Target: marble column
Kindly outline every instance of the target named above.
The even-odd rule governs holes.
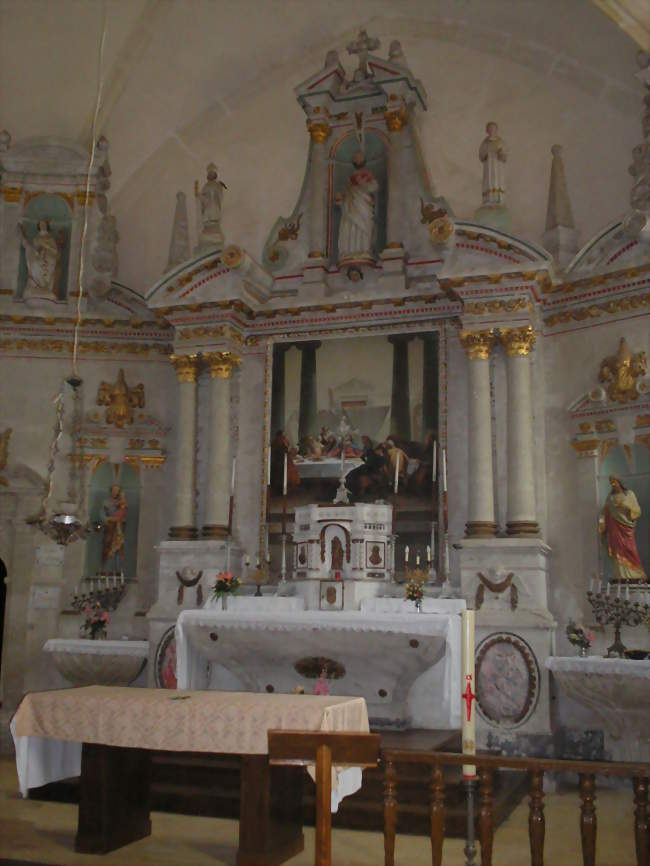
[[[274,437],[278,430],[284,429],[285,423],[285,381],[286,377],[285,362],[286,353],[292,344],[276,344],[273,349],[271,399],[271,436]]]
[[[413,337],[409,335],[394,335],[387,338],[393,346],[393,362],[390,430],[391,434],[404,439],[411,439],[411,433],[409,378],[408,344]]]
[[[188,355],[171,355],[170,360],[175,368],[179,384],[178,411],[177,419],[178,429],[174,525],[169,530],[170,539],[193,539],[197,537],[196,516],[196,442],[197,420],[197,382],[199,366],[197,354]]]
[[[537,536],[539,531],[536,515],[531,387],[530,354],[535,342],[535,332],[531,326],[500,329],[499,337],[506,353],[506,360],[508,391],[507,438],[507,461],[508,473],[507,496],[507,534],[518,536]]]
[[[390,249],[403,247],[404,235],[404,204],[403,199],[404,181],[402,167],[406,135],[403,131],[407,123],[407,115],[405,107],[399,109],[386,111],[384,116],[389,133],[388,138],[387,169],[387,206],[386,247]]]
[[[423,441],[431,430],[437,435],[439,424],[439,396],[438,392],[439,372],[439,335],[434,333],[420,335],[423,341],[423,370],[422,393],[422,435]]]
[[[326,253],[326,209],[327,187],[327,141],[331,133],[329,125],[324,121],[308,122],[308,130],[312,141],[310,181],[311,186],[309,227],[310,235],[310,247],[309,258],[324,258]]]
[[[468,359],[468,517],[466,527],[466,537],[487,537],[496,535],[492,446],[491,403],[490,394],[490,353],[495,343],[495,334],[491,329],[477,332],[461,331],[460,340]]]
[[[233,369],[240,363],[241,358],[227,351],[204,354],[203,359],[207,366],[210,376],[210,394],[208,472],[206,491],[205,523],[201,530],[204,538],[220,538],[228,536],[232,472],[232,458],[230,444],[230,413],[231,385]]]
[[[298,342],[296,346],[302,354],[301,363],[300,388],[299,425],[298,435],[299,443],[307,436],[318,434],[318,422],[316,360],[316,351],[321,345],[320,341]]]

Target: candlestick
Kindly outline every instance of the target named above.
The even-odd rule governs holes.
[[[475,610],[464,610],[461,614],[461,655],[462,677],[462,754],[467,755],[476,755],[475,742]],[[476,767],[472,765],[462,765],[463,779],[472,779],[476,777]]]
[[[250,557],[247,553],[244,558],[244,564],[247,566],[249,566],[250,562]]]
[[[442,474],[443,488],[443,492],[447,492],[447,475],[446,454],[446,450],[444,447],[442,450]]]
[[[283,478],[283,496],[287,496],[287,480],[288,460],[288,456],[285,451],[284,457]]]
[[[408,563],[409,551],[409,547],[407,544],[405,547],[404,553],[405,559],[405,563]]]
[[[256,566],[258,569],[260,565],[260,561],[259,556],[256,556]]]
[[[416,567],[419,567],[420,563],[420,557],[419,553],[417,554],[416,555]]]
[[[236,466],[236,457],[233,457],[232,463],[231,484],[231,496],[234,495],[235,488]]]
[[[399,477],[399,452],[396,455],[395,465],[394,488],[394,493],[396,494],[398,493]]]
[[[428,544],[426,548],[427,563],[430,564],[431,562],[431,548]]]
[[[437,474],[437,442],[435,439],[433,443],[432,466],[432,481],[435,482]]]

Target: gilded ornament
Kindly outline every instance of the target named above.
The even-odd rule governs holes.
[[[45,195],[54,195],[61,198],[69,205],[71,210],[74,209],[74,198],[72,194],[56,191],[47,192],[45,191],[29,191],[25,193],[24,205],[26,206],[30,200]]]
[[[105,420],[107,424],[114,425],[120,429],[133,423],[134,413],[134,408],[143,408],[145,404],[144,387],[142,383],[134,387],[129,387],[125,380],[124,370],[120,368],[116,383],[101,382],[97,393],[96,404],[100,406],[107,406]]]
[[[429,232],[431,240],[434,244],[443,244],[447,242],[454,233],[454,224],[447,216],[434,219],[429,226]]]
[[[179,383],[196,383],[198,376],[198,354],[182,355],[170,354],[169,359],[175,369]]]
[[[462,330],[459,335],[460,342],[469,360],[488,360],[490,353],[496,342],[496,337],[493,329],[479,331],[470,331]]]
[[[81,206],[92,206],[95,198],[95,193],[91,191],[82,190],[78,190],[75,194],[76,202]]]
[[[464,315],[478,315],[491,314],[503,312],[515,312],[523,310],[533,310],[534,306],[528,298],[517,298],[515,299],[470,302],[466,302],[463,308]]]
[[[22,192],[21,188],[17,187],[2,187],[2,193],[4,201],[8,203],[16,203],[20,201],[21,196]]]
[[[613,432],[616,430],[616,426],[612,420],[602,420],[597,422],[596,423],[596,431],[600,433],[607,432]]]
[[[564,324],[573,321],[583,321],[589,318],[598,318],[606,313],[612,315],[622,312],[639,309],[650,306],[650,293],[647,294],[625,297],[610,301],[560,312],[547,317],[544,322],[547,326],[551,327],[557,324]]]
[[[171,346],[167,344],[124,342],[85,341],[78,344],[78,351],[83,354],[120,355],[146,355],[153,351],[168,357]],[[0,339],[0,352],[14,352],[18,351],[72,354],[74,342],[65,340],[43,339]]]
[[[650,426],[650,415],[639,415],[636,419],[635,426],[636,428]]]
[[[624,337],[620,341],[618,350],[616,355],[607,357],[601,362],[598,379],[606,388],[609,399],[614,402],[625,403],[639,399],[638,381],[647,373],[648,366],[646,353],[642,351],[632,354]]]
[[[7,466],[8,458],[9,443],[12,432],[12,428],[6,428],[0,436],[0,471],[4,470]],[[4,486],[8,486],[7,479],[0,475],[0,484]]]
[[[589,422],[583,422],[579,424],[579,428],[582,434],[593,432],[593,425]]]
[[[205,354],[202,358],[208,367],[211,378],[229,379],[232,375],[233,369],[241,363],[240,357],[228,351],[222,351]]]
[[[307,122],[307,128],[310,134],[312,141],[316,143],[325,143],[331,134],[331,129],[329,125],[326,121]]]
[[[447,210],[432,203],[428,203],[425,205],[423,198],[420,196],[421,219],[421,223],[424,224],[430,223],[434,220],[443,217],[447,215]]]
[[[598,453],[599,439],[596,438],[592,439],[573,439],[570,443],[579,456],[583,457],[590,456],[594,456]]]
[[[392,110],[384,112],[384,117],[387,127],[390,132],[400,132],[408,122],[408,116],[406,111],[403,107],[397,110]]]
[[[223,255],[223,260],[227,267],[232,269],[237,267],[241,264],[243,256],[242,250],[235,245],[231,245],[224,250]]]
[[[531,325],[517,328],[501,328],[499,332],[499,339],[505,349],[506,353],[509,357],[520,356],[526,356],[531,352],[536,340],[536,333]]]

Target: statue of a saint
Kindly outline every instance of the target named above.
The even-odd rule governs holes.
[[[227,188],[223,182],[218,180],[217,169],[215,163],[210,163],[207,167],[207,180],[201,190],[198,189],[198,181],[195,182],[195,196],[198,204],[197,213],[199,223],[198,228],[199,241],[198,246],[199,250],[204,250],[223,247],[224,240],[221,228],[221,210],[223,191]]]
[[[632,581],[636,583],[646,583],[647,578],[637,550],[634,534],[635,526],[642,512],[634,492],[625,487],[620,478],[611,474],[609,480],[611,488],[602,510],[599,522],[599,531],[607,546],[607,551],[613,565],[615,580],[620,581]]]
[[[347,186],[342,196],[337,197],[336,203],[341,205],[341,217],[338,240],[338,259],[352,261],[371,261],[375,230],[376,195],[380,186],[375,177],[365,166],[365,155],[363,151],[359,151],[351,158],[355,169],[349,177]]]
[[[486,136],[479,147],[479,159],[483,164],[482,200],[484,205],[503,205],[505,196],[505,165],[507,154],[503,140],[499,137],[497,123],[489,122],[486,126]]]
[[[112,558],[115,563],[115,571],[123,570],[124,547],[125,537],[125,528],[128,506],[126,496],[119,485],[115,484],[111,487],[109,499],[105,500],[102,507],[104,520],[102,526],[104,534],[102,548],[102,567],[106,566]]]
[[[24,249],[27,268],[27,278],[23,295],[25,299],[33,298],[58,299],[57,295],[60,259],[60,250],[56,240],[50,232],[48,220],[39,220],[38,225],[38,231],[32,239],[28,237],[22,224],[18,226],[20,241]]]

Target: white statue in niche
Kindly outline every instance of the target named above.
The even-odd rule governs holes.
[[[37,298],[43,298],[51,300],[58,300],[57,292],[60,273],[60,261],[61,251],[57,241],[50,232],[48,220],[42,219],[38,221],[38,230],[35,236],[30,239],[25,232],[24,226],[19,223],[18,228],[20,241],[24,249],[28,274],[23,295],[24,299]]]
[[[503,141],[498,134],[498,125],[494,122],[488,122],[486,126],[486,136],[479,147],[479,158],[483,165],[482,201],[484,205],[503,205],[505,196],[505,164],[507,157],[507,152]]]
[[[378,182],[370,170],[365,167],[365,153],[361,150],[356,152],[352,158],[355,169],[349,177],[344,194],[337,194],[336,201],[341,207],[341,217],[338,240],[338,260],[363,261],[372,260],[372,249],[375,232],[376,195],[379,188]]]
[[[201,190],[198,189],[198,181],[195,181],[195,196],[197,201],[198,231],[199,240],[198,245],[199,250],[223,247],[224,240],[221,228],[221,212],[223,192],[227,188],[223,182],[218,180],[217,169],[215,163],[210,163],[207,167],[207,180]]]

